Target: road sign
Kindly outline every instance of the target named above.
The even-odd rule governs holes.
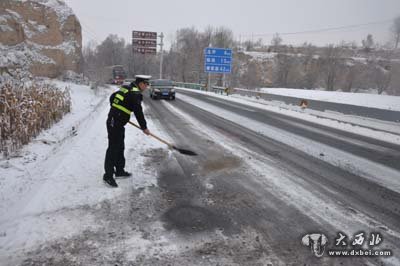
[[[232,50],[230,49],[216,48],[205,48],[204,53],[205,58],[204,59],[204,66],[205,72],[212,73],[231,73],[232,54]]]
[[[132,34],[132,45],[133,53],[152,54],[156,54],[157,40],[157,32],[137,31],[133,31]]]
[[[156,48],[146,47],[132,47],[133,51],[133,53],[152,54],[156,54]]]
[[[157,45],[157,41],[155,40],[136,39],[133,39],[132,41],[132,45],[136,47],[156,47]]]
[[[132,38],[135,39],[152,39],[156,40],[157,38],[157,32],[138,31],[133,31],[132,34]]]

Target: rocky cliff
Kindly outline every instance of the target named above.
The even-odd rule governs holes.
[[[11,68],[22,68],[27,70],[34,75],[55,78],[68,71],[72,71],[77,73],[81,73],[82,49],[82,40],[81,25],[71,9],[61,0],[0,0],[0,66]]]

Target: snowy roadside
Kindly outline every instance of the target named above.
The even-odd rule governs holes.
[[[267,137],[289,145],[314,157],[327,162],[337,167],[342,168],[347,170],[395,191],[400,192],[400,181],[394,178],[399,173],[394,169],[390,168],[368,160],[340,150],[296,134],[276,128],[267,124],[250,119],[247,117],[233,113],[224,109],[202,101],[190,96],[184,95],[179,95],[179,98],[197,107],[210,112],[225,119],[241,125]],[[399,136],[390,136],[386,133],[381,133],[381,140],[385,139],[400,145]],[[356,144],[361,146],[366,144],[361,142]],[[335,137],[334,133],[328,135]],[[324,157],[319,155],[324,153]],[[315,131],[319,131],[317,128]]]
[[[160,144],[133,127],[126,126],[125,152],[127,161],[126,170],[134,172],[133,178],[119,181],[120,187],[116,189],[111,189],[105,186],[102,181],[104,157],[107,146],[107,134],[105,126],[105,122],[109,106],[108,97],[114,88],[101,90],[96,94],[87,86],[70,84],[54,80],[57,86],[69,86],[71,90],[72,106],[72,111],[56,124],[42,133],[29,144],[22,149],[16,157],[0,161],[0,252],[0,261],[10,261],[14,254],[50,240],[69,236],[97,226],[95,219],[83,210],[72,211],[87,206],[96,206],[106,199],[112,199],[131,192],[132,188],[151,186],[156,183],[156,178],[152,169],[147,169],[144,164],[145,159],[142,155],[149,149],[165,149],[165,145]],[[151,120],[147,119],[149,128],[156,134],[163,136]]]
[[[293,97],[336,103],[348,104],[352,105],[396,111],[400,111],[400,97],[396,96],[385,95],[381,95],[369,93],[352,93],[348,92],[328,91],[313,90],[295,89],[271,88],[261,88],[260,91],[270,94]]]
[[[358,231],[361,227],[370,230],[380,230],[384,229],[386,233],[398,238],[399,234],[381,222],[377,218],[361,212],[350,212],[347,206],[329,197],[325,194],[317,192],[312,186],[303,180],[295,173],[287,171],[279,167],[277,163],[267,157],[261,156],[247,147],[234,142],[224,134],[215,130],[198,120],[190,114],[182,111],[169,102],[163,101],[164,105],[178,116],[182,117],[188,124],[195,126],[200,134],[208,137],[212,141],[221,145],[226,149],[245,161],[247,172],[252,176],[263,186],[271,187],[270,192],[286,202],[290,202],[296,208],[316,221],[323,221],[337,229],[350,234]],[[343,167],[362,175],[377,166],[379,170],[373,170],[373,176],[368,173],[364,177],[396,191],[400,191],[400,183],[392,178],[399,173],[386,167],[382,167],[376,164],[370,166],[370,162],[328,147],[313,147],[312,142],[294,138],[288,134],[283,134],[280,139],[300,149],[314,156],[338,166]],[[223,109],[213,107],[190,97],[179,95],[180,99],[212,113],[219,115],[225,119],[242,125],[247,128],[257,128],[258,133],[268,136],[280,136],[281,132],[269,128],[255,122],[249,122],[247,118],[228,114],[230,112],[222,113]],[[397,265],[399,262],[397,258],[391,258],[386,261],[390,265]],[[318,153],[324,151],[328,158],[321,158]],[[335,159],[343,155],[343,159]],[[354,158],[356,163],[351,164]]]
[[[272,101],[237,95],[232,95],[228,96],[215,94],[215,93],[182,88],[176,87],[177,90],[184,90],[197,93],[204,94],[220,99],[226,102],[238,103],[246,105],[250,107],[254,107],[300,119],[349,132],[350,132],[396,144],[400,144],[400,124],[368,118],[354,116],[350,116],[339,113],[331,112],[323,112],[310,109],[303,109],[298,106],[288,105],[280,102]],[[177,98],[181,96],[178,94]]]

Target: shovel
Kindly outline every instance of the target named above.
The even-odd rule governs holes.
[[[150,132],[150,136],[151,136],[157,140],[167,145],[168,145],[169,148],[172,149],[179,151],[180,153],[185,155],[196,156],[197,154],[195,152],[188,150],[178,148],[172,144],[166,141],[151,133]],[[139,129],[142,129],[139,126],[134,123],[130,121],[128,121],[128,123],[134,126]]]

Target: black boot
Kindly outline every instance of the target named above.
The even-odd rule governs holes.
[[[132,174],[128,172],[127,172],[124,170],[120,171],[118,171],[115,173],[115,177],[118,178],[127,178],[132,176]]]
[[[103,177],[103,181],[106,182],[104,183],[111,187],[118,187],[118,186],[116,182],[112,176],[111,177],[106,175],[104,175]]]

